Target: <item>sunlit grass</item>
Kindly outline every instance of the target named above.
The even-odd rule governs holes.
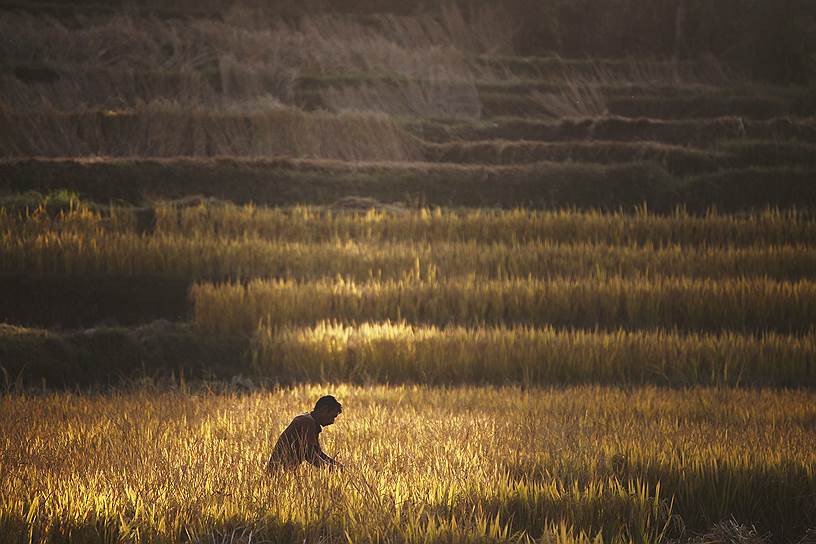
[[[563,390],[495,388],[355,387],[308,386],[242,395],[145,390],[102,396],[51,394],[45,396],[7,395],[0,400],[0,500],[0,530],[6,541],[139,542],[224,541],[228,542],[271,541],[455,541],[537,539],[571,542],[581,534],[612,541],[657,542],[663,533],[691,535],[728,516],[757,525],[781,540],[794,540],[816,521],[816,452],[813,448],[816,401],[811,393],[698,389],[672,391],[650,388],[625,390],[590,387]],[[292,416],[307,410],[316,397],[331,390],[344,403],[344,415],[321,435],[324,449],[348,465],[346,472],[330,473],[305,467],[294,474],[263,475],[262,468],[276,437]]]
[[[816,322],[816,283],[810,281],[778,282],[762,278],[715,280],[698,280],[686,278],[577,278],[485,280],[467,277],[439,280],[415,280],[354,282],[340,279],[305,282],[282,280],[253,280],[247,283],[195,284],[191,290],[193,305],[193,323],[204,332],[222,335],[251,334],[261,321],[271,327],[314,323],[325,318],[354,323],[386,320],[438,325],[551,325],[559,327],[648,329],[675,328],[686,330],[789,331],[808,331]]]
[[[344,325],[333,322],[321,322],[314,326],[274,328],[261,326],[252,341],[252,365],[259,375],[280,381],[338,381],[375,382],[532,384],[565,383],[652,383],[676,386],[707,385],[746,385],[807,386],[816,384],[816,335],[790,336],[770,333],[759,336],[730,333],[716,334],[682,334],[670,331],[625,331],[559,330],[526,326],[465,328],[460,326],[440,327],[387,322]]]
[[[314,242],[291,242],[265,239],[254,234],[243,237],[223,237],[210,233],[185,234],[173,233],[146,236],[131,232],[111,232],[75,233],[56,230],[23,236],[12,230],[0,233],[0,272],[68,276],[114,274],[118,275],[163,274],[198,279],[248,279],[258,277],[284,277],[294,279],[310,279],[346,277],[359,281],[370,279],[441,278],[471,275],[487,278],[630,276],[686,276],[699,278],[766,277],[778,279],[816,278],[816,250],[806,245],[765,245],[734,247],[614,245],[590,242],[563,243],[546,240],[522,242],[389,242],[345,240]]]
[[[749,214],[735,215],[711,213],[704,216],[689,215],[680,211],[671,215],[656,215],[641,209],[638,213],[605,213],[589,211],[514,209],[405,209],[400,213],[373,209],[354,213],[317,207],[296,207],[278,208],[224,204],[205,204],[189,207],[159,203],[155,209],[155,233],[191,236],[202,234],[220,237],[259,238],[289,242],[376,241],[423,243],[471,241],[481,243],[514,243],[546,241],[568,244],[648,245],[652,247],[699,245],[721,247],[736,247],[770,245],[816,245],[816,221],[806,212],[771,210]],[[109,215],[81,207],[72,212],[50,217],[42,210],[31,210],[22,222],[19,213],[0,208],[0,231],[19,235],[70,232],[94,235],[106,231],[132,231],[135,226],[134,216],[127,208],[111,208]]]

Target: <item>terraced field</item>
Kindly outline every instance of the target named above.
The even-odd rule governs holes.
[[[349,6],[344,14],[291,15],[287,8],[247,5],[227,11],[196,12],[191,19],[148,15],[159,8],[148,3],[128,14],[88,5],[60,18],[47,18],[48,8],[3,11],[4,57],[10,59],[0,75],[0,191],[47,193],[66,188],[100,201],[120,199],[139,205],[149,198],[203,194],[240,202],[280,205],[330,203],[349,194],[433,206],[572,207],[615,210],[646,204],[654,211],[670,212],[679,205],[695,212],[812,206],[816,101],[811,87],[758,81],[711,55],[685,59],[518,56],[529,36],[519,34],[518,5],[506,9],[474,4],[467,12],[452,4],[420,14],[382,7],[379,13]],[[98,46],[95,58],[82,53]],[[567,30],[557,39],[569,42]]]
[[[813,389],[816,383],[816,45],[816,14],[810,4],[736,1],[740,9],[691,0],[643,2],[395,2],[163,3],[141,0],[133,5],[0,3],[0,542],[464,542],[809,543],[816,531]],[[327,444],[346,458],[347,471],[263,475],[259,469],[282,426],[323,392],[335,392],[346,407]]]

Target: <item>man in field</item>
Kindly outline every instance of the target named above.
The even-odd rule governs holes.
[[[342,406],[334,396],[327,395],[319,398],[312,411],[296,416],[280,436],[277,442],[267,465],[267,472],[271,473],[279,469],[293,469],[299,466],[302,462],[306,461],[315,466],[325,466],[333,468],[342,468],[341,464],[323,452],[319,444],[318,436],[324,426],[333,424],[335,419],[342,411]]]

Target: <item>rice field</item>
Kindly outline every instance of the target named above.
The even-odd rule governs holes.
[[[670,539],[748,538],[755,523],[755,538],[771,533],[775,542],[797,542],[816,521],[815,399],[811,393],[697,388],[673,391],[648,387],[625,389],[590,386],[562,389],[316,385],[245,394],[208,391],[134,391],[94,397],[66,393],[6,395],[0,399],[5,417],[0,420],[0,532],[6,542],[275,542],[279,541],[522,542],[664,542]],[[345,406],[336,424],[322,433],[323,447],[346,465],[344,471],[302,470],[268,476],[261,471],[280,428],[323,392],[334,392]],[[716,525],[733,516],[733,524]]]
[[[805,385],[813,383],[813,333],[816,322],[814,220],[807,212],[769,210],[756,214],[663,215],[567,211],[385,208],[361,212],[319,207],[270,208],[205,201],[186,206],[164,202],[148,210],[152,227],[139,226],[141,212],[121,206],[95,210],[78,200],[56,216],[42,208],[0,213],[0,270],[9,277],[28,276],[27,283],[63,278],[67,287],[86,278],[118,278],[123,289],[145,285],[187,286],[189,324],[197,335],[246,343],[240,366],[274,382],[322,381],[442,383],[649,383],[674,386],[707,385]],[[71,297],[72,304],[91,315],[99,303]]]
[[[801,336],[765,333],[759,336],[732,332],[683,334],[672,330],[620,330],[606,331],[523,326],[478,327],[418,325],[390,321],[350,325],[322,321],[315,325],[274,327],[263,321],[252,340],[252,368],[260,375],[274,376],[284,382],[428,383],[440,385],[455,383],[495,384],[514,383],[530,386],[558,383],[654,384],[686,388],[695,385],[732,386],[812,387],[816,382],[816,337],[812,332]]]
[[[115,206],[101,212],[92,210],[75,199],[76,208],[52,217],[43,206],[21,211],[8,208],[0,209],[0,229],[13,236],[65,232],[100,236],[108,232],[128,232],[137,229],[137,212],[149,213],[153,221],[153,234],[194,236],[204,234],[225,238],[257,237],[272,241],[313,242],[350,239],[369,242],[455,242],[502,243],[547,241],[560,244],[579,243],[662,246],[713,246],[723,248],[762,245],[816,245],[816,223],[811,210],[780,210],[772,208],[751,213],[729,214],[712,211],[704,215],[689,214],[680,209],[671,214],[652,214],[645,208],[604,213],[596,211],[442,207],[411,209],[404,205],[391,207],[365,199],[351,199],[351,213],[341,208],[313,206],[273,207],[212,202],[193,197],[190,201],[160,202],[153,208],[136,210]]]
[[[798,332],[806,331],[816,324],[816,285],[809,281],[775,282],[763,279],[722,281],[678,279],[641,280],[616,278],[583,280],[563,279],[541,280],[481,280],[467,278],[445,281],[354,282],[334,281],[299,282],[254,280],[246,284],[197,284],[190,290],[193,307],[193,323],[207,333],[228,335],[250,332],[259,321],[272,326],[309,323],[324,318],[334,318],[348,323],[404,319],[412,323],[477,325],[521,324],[608,328],[617,326],[642,329],[674,327],[683,330],[718,330]]]
[[[812,544],[816,538],[816,103],[813,93],[816,13],[805,1],[780,7],[771,0],[720,2],[585,0],[566,2],[401,1],[297,2],[137,0],[130,2],[7,2],[0,5],[0,411],[0,544],[215,544],[401,542],[588,544]],[[321,435],[322,448],[346,467],[337,471],[308,467],[268,475],[263,468],[282,429],[323,394],[335,394],[344,407],[341,418]]]
[[[27,273],[46,276],[112,275],[125,276],[151,273],[202,280],[269,278],[312,280],[341,277],[361,282],[371,279],[383,280],[453,278],[473,275],[480,278],[635,277],[681,277],[724,280],[731,278],[769,278],[780,281],[816,278],[816,255],[809,246],[789,244],[736,247],[684,246],[674,244],[662,247],[627,244],[617,246],[590,242],[564,243],[548,241],[481,243],[473,242],[376,242],[337,239],[313,243],[271,240],[257,236],[226,238],[203,234],[160,234],[145,236],[134,233],[113,233],[83,234],[57,230],[24,237],[7,231],[1,238],[2,272],[9,274]]]

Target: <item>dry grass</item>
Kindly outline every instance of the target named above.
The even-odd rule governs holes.
[[[732,515],[782,540],[794,541],[814,522],[814,432],[809,423],[816,415],[812,393],[697,389],[677,392],[649,388],[624,390],[589,387],[560,390],[494,388],[356,387],[308,386],[242,395],[141,390],[105,396],[11,394],[0,398],[3,412],[14,416],[0,419],[0,531],[9,542],[169,542],[343,541],[458,542],[662,542],[666,536],[701,534],[716,521]],[[276,436],[292,416],[307,409],[325,391],[336,394],[345,407],[336,425],[321,436],[324,448],[348,465],[345,472],[328,473],[309,469],[267,477],[261,471]]]
[[[359,383],[396,383],[407,382],[431,384],[478,383],[538,385],[587,383],[628,384],[652,383],[677,387],[700,385],[733,386],[788,386],[807,387],[816,385],[816,374],[811,363],[816,356],[816,336],[812,333],[800,337],[768,334],[759,337],[732,333],[683,335],[673,332],[561,330],[523,326],[478,327],[474,328],[421,326],[387,322],[352,325],[324,322],[305,327],[290,326],[277,330],[262,324],[252,341],[252,366],[259,376],[284,383],[353,381]]]
[[[607,83],[600,81],[587,81],[565,78],[559,91],[544,93],[537,91],[530,92],[530,98],[533,104],[537,106],[544,119],[554,120],[569,119],[580,119],[606,117],[610,114],[606,99],[599,87]]]
[[[680,210],[670,215],[656,215],[642,208],[635,213],[561,210],[499,209],[402,208],[396,213],[376,205],[350,210],[303,206],[277,208],[214,202],[193,198],[188,201],[159,201],[155,208],[155,234],[195,237],[199,235],[222,238],[262,238],[268,241],[314,243],[336,240],[341,241],[427,244],[469,242],[483,244],[519,244],[539,242],[567,245],[643,246],[656,249],[675,246],[696,247],[816,246],[816,223],[811,214],[802,211],[769,209],[759,213],[690,215]],[[53,231],[91,236],[101,232],[133,232],[134,216],[128,208],[111,207],[106,214],[89,209],[80,202],[76,209],[53,217],[42,207],[23,213],[0,208],[0,229],[16,236],[48,234]],[[303,168],[313,167],[316,163],[308,162]]]
[[[620,327],[631,329],[677,328],[683,330],[722,331],[807,331],[816,325],[816,283],[810,281],[778,282],[762,278],[715,280],[697,280],[686,278],[642,278],[538,279],[484,280],[472,276],[467,278],[364,282],[321,280],[302,282],[283,280],[252,280],[247,283],[197,284],[192,287],[193,321],[202,333],[229,336],[253,333],[261,322],[275,329],[282,326],[308,324],[329,318],[348,323],[404,319],[413,324],[520,325],[613,329]]]
[[[385,243],[348,240],[308,243],[266,239],[255,235],[244,237],[222,237],[207,233],[187,235],[177,233],[146,236],[132,232],[65,232],[58,229],[22,235],[18,229],[0,230],[0,273],[12,274],[81,276],[159,274],[199,280],[233,279],[242,280],[259,277],[279,277],[301,280],[342,277],[361,282],[373,278],[385,280],[475,277],[488,279],[511,278],[592,278],[613,276],[650,278],[659,276],[721,279],[766,277],[778,280],[816,279],[816,250],[804,245],[750,246],[743,248],[617,245],[586,243],[563,244],[547,241],[515,243],[437,242],[433,243],[389,242]]]
[[[17,114],[0,117],[9,130],[0,139],[0,155],[8,157],[32,156],[201,157],[224,155],[259,157],[278,156],[336,159],[350,161],[368,160],[393,161],[415,160],[420,156],[414,139],[403,132],[393,120],[382,114],[344,113],[336,115],[323,112],[308,113],[301,110],[282,106],[274,101],[257,105],[258,110],[214,112],[206,109],[191,110],[176,102],[156,102],[131,110],[92,111],[74,114]]]
[[[336,109],[360,109],[360,99],[378,94],[380,102],[371,104],[366,110],[388,111],[395,107],[407,111],[417,107],[431,115],[438,99],[447,102],[450,113],[478,113],[480,106],[468,53],[512,52],[512,23],[502,10],[485,6],[470,10],[466,16],[453,1],[437,12],[410,16],[376,15],[363,22],[342,14],[302,16],[294,22],[281,19],[265,20],[264,25],[246,24],[251,19],[236,12],[222,21],[204,19],[168,20],[122,14],[99,18],[77,28],[68,28],[58,21],[21,14],[7,14],[0,23],[0,33],[15,37],[0,44],[0,54],[22,66],[52,65],[60,71],[35,84],[26,84],[9,75],[0,79],[0,111],[36,111],[44,107],[70,112],[82,107],[130,107],[172,97],[194,107],[206,106],[221,109],[236,103],[268,96],[291,105],[294,99],[293,86],[298,74],[385,74],[417,81],[401,91],[388,93],[382,88],[369,88],[366,95],[353,98],[351,88],[327,96]],[[144,83],[143,73],[167,73],[165,81]]]
[[[391,115],[440,118],[477,119],[482,115],[482,104],[474,81],[465,77],[458,80],[451,80],[448,75],[431,73],[427,77],[420,80],[408,80],[395,83],[385,82],[330,88],[321,92],[322,103],[336,111],[372,111],[383,112]]]
[[[157,213],[158,228],[169,233],[215,233],[234,236],[256,235],[270,239],[293,241],[345,240],[434,242],[449,241],[473,241],[483,243],[510,243],[546,240],[566,244],[581,242],[617,245],[649,245],[657,247],[672,245],[746,246],[795,244],[816,245],[816,223],[805,212],[769,210],[760,213],[737,215],[710,213],[704,216],[693,216],[679,211],[672,215],[656,215],[642,209],[637,213],[607,213],[564,210],[492,209],[422,209],[396,214],[371,209],[363,213],[332,212],[313,207],[271,208],[228,206],[222,209],[192,208],[179,214],[171,208],[158,208]]]
[[[714,171],[725,165],[737,163],[750,164],[747,152],[737,160],[735,154],[728,154],[729,149],[707,150],[684,146],[662,144],[654,142],[590,141],[527,141],[488,140],[484,141],[454,141],[440,144],[426,143],[422,146],[426,160],[450,163],[511,165],[526,164],[544,161],[611,164],[638,161],[653,161],[664,165],[669,172],[676,175]],[[789,152],[793,163],[810,161],[802,155],[797,157],[795,149]],[[741,149],[732,144],[733,149]],[[803,144],[801,148],[809,147]]]
[[[741,87],[749,84],[745,77],[728,68],[712,55],[704,55],[695,61],[665,60],[633,57],[613,58],[564,58],[558,55],[543,57],[515,57],[482,55],[479,60],[486,73],[504,72],[503,81],[513,84],[535,81],[540,82],[548,81],[559,85],[568,82],[587,85],[623,88],[627,87],[636,92],[648,89],[655,91],[662,89],[683,87],[688,90],[709,90],[719,87]]]

